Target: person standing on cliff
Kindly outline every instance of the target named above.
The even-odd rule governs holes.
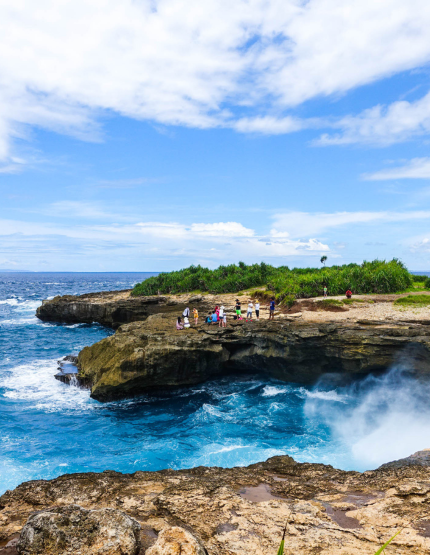
[[[184,319],[185,317],[189,318],[190,316],[190,311],[189,307],[186,307],[184,311],[183,310],[183,315]]]
[[[225,309],[225,308],[222,304],[219,308],[219,312],[218,316],[219,322],[219,327],[223,327],[223,320]]]
[[[236,299],[236,303],[235,307],[236,313],[238,320],[241,316],[241,304],[239,300],[240,299]]]
[[[269,320],[273,320],[274,319],[275,305],[275,299],[273,296],[270,301],[269,308]]]
[[[260,303],[258,299],[256,299],[255,304],[255,310],[257,322],[259,319],[260,307]]]
[[[198,310],[195,308],[193,308],[193,313],[195,325],[198,325]]]
[[[248,319],[252,320],[252,313],[254,305],[253,304],[251,299],[249,299],[247,311],[247,319],[250,318]]]
[[[328,290],[326,286],[324,286],[323,290],[323,294],[324,298],[327,298],[328,292]]]

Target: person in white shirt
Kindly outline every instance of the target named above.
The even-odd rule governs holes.
[[[258,300],[256,300],[255,305],[256,319],[259,320],[260,304]]]
[[[184,311],[183,312],[183,317],[185,317],[189,318],[190,316],[190,311],[189,307],[186,307]]]
[[[253,319],[252,318],[252,314],[253,306],[254,306],[251,300],[250,300],[248,304],[247,314],[247,318]]]
[[[219,309],[219,327],[226,327],[224,326],[223,325],[225,311],[225,308],[222,304]]]
[[[184,328],[190,328],[190,325],[189,320],[187,316],[185,316],[184,319]]]

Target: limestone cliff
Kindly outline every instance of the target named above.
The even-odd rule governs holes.
[[[296,322],[280,319],[273,321],[231,322],[227,328],[204,325],[177,332],[170,314],[158,314],[149,317],[145,322],[136,322],[121,326],[114,335],[82,350],[78,358],[79,378],[83,384],[90,386],[92,398],[105,401],[137,394],[155,388],[199,383],[216,375],[245,371],[261,372],[281,380],[308,384],[313,383],[325,372],[341,372],[350,376],[386,369],[402,355],[407,347],[413,371],[422,375],[430,374],[430,326],[418,324],[368,322],[364,325],[357,323],[322,323]]]

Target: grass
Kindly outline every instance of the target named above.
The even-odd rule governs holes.
[[[382,555],[385,550],[388,546],[402,530],[399,530],[382,546],[376,551],[374,555]],[[281,543],[277,553],[277,555],[284,555],[285,538],[286,532],[286,526],[284,527]]]
[[[187,293],[194,291],[207,291],[214,294],[229,293],[252,290],[252,295],[266,298],[273,293],[279,303],[291,305],[296,298],[309,298],[323,295],[323,287],[327,287],[330,295],[342,295],[349,288],[356,294],[392,293],[406,290],[413,286],[412,277],[399,259],[388,261],[376,260],[359,264],[351,264],[319,268],[290,268],[283,266],[276,268],[263,262],[259,264],[247,265],[243,262],[219,267],[213,270],[199,266],[193,266],[180,270],[151,277],[134,287],[132,296],[148,296],[160,293],[164,294]],[[259,291],[258,288],[266,288],[266,291]]]
[[[419,307],[424,307],[430,305],[430,295],[410,295],[397,299],[394,303],[394,305],[405,307],[412,307],[410,308]]]
[[[320,301],[326,305],[335,306],[343,306],[344,302],[336,299],[325,299],[322,301]]]

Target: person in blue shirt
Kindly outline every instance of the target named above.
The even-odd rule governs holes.
[[[212,321],[213,323],[217,323],[218,319],[217,314],[214,310],[213,312],[212,315]]]
[[[269,310],[269,320],[272,319],[272,320],[274,319],[275,305],[275,299],[273,296],[270,301]]]

